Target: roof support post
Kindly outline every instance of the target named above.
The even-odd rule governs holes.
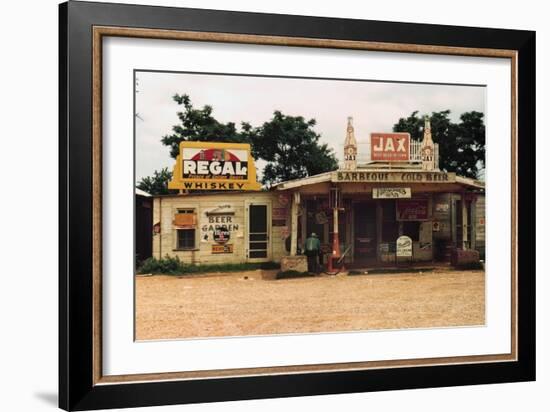
[[[467,249],[468,239],[468,225],[467,200],[464,192],[461,193],[462,221],[462,249],[465,250]]]
[[[294,192],[292,197],[291,212],[291,237],[290,256],[296,256],[297,252],[297,245],[298,223],[298,209],[300,202],[300,192]]]

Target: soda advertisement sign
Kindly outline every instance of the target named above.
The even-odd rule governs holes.
[[[411,238],[407,236],[401,236],[397,239],[396,244],[396,256],[399,257],[411,257],[412,253],[413,243]]]
[[[410,133],[371,133],[370,140],[371,160],[374,161],[399,162],[404,161],[408,161],[410,157]]]
[[[230,233],[231,233],[227,226],[223,225],[218,228],[215,229],[213,233],[213,238],[215,242],[222,244],[228,242],[230,238]]]
[[[427,220],[429,216],[428,209],[428,199],[408,199],[406,200],[397,200],[396,215],[397,221],[416,221]]]
[[[260,185],[256,180],[256,171],[249,144],[210,142],[181,142],[179,155],[177,157],[173,172],[173,177],[168,185],[168,189],[201,190],[260,190]]]
[[[212,245],[212,254],[216,254],[231,253],[234,251],[233,244],[218,244],[216,245]]]

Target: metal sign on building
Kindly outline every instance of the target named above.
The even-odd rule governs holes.
[[[234,249],[233,244],[219,244],[215,245],[212,245],[212,251],[211,249],[212,254],[214,254],[233,253]]]
[[[370,139],[371,161],[397,162],[410,161],[410,133],[371,133]]]
[[[168,189],[199,190],[260,190],[260,185],[256,180],[256,171],[249,144],[210,142],[185,142],[180,142],[180,151],[173,170],[173,176],[168,185]]]
[[[417,183],[452,183],[456,181],[456,174],[452,172],[412,172],[374,171],[338,171],[332,172],[331,181],[339,183],[343,182],[386,183],[402,183],[406,184]]]
[[[396,244],[396,256],[399,257],[411,257],[412,253],[413,243],[411,238],[407,236],[401,236],[397,239]]]
[[[396,221],[416,221],[427,220],[429,217],[428,199],[407,199],[405,200],[397,200],[396,209]]]
[[[392,188],[373,188],[373,199],[386,199],[407,198],[411,198],[411,188],[405,187],[396,187]]]

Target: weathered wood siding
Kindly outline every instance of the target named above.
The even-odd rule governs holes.
[[[279,261],[282,256],[287,254],[285,248],[284,235],[288,232],[288,212],[286,226],[272,226],[272,220],[273,208],[287,207],[279,204],[277,193],[269,192],[245,192],[237,193],[198,195],[186,195],[158,197],[154,199],[153,223],[160,223],[160,233],[153,235],[153,256],[158,258],[166,256],[178,256],[184,263],[202,264],[243,263],[251,260],[247,257],[248,239],[248,206],[255,203],[268,204],[268,228],[270,229],[268,257],[265,261]],[[174,217],[179,209],[193,209],[197,216],[195,246],[194,250],[177,250],[177,228],[174,224]],[[212,216],[207,216],[206,212],[219,208],[230,210],[231,222],[222,222],[231,225],[229,245],[233,245],[233,253],[212,253],[212,246],[217,245],[212,236],[211,226],[222,223]],[[262,261],[260,258],[251,261]]]
[[[443,241],[451,240],[452,234],[451,224],[452,222],[451,215],[452,211],[451,198],[451,193],[444,193],[442,194],[434,194],[433,209],[433,221],[439,225],[439,230],[433,232],[433,236],[434,240],[445,240]]]
[[[475,210],[476,216],[476,248],[480,253],[481,259],[485,260],[485,235],[486,229],[485,210],[486,206],[485,195],[483,194],[477,197]]]

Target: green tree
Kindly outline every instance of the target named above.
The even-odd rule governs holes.
[[[337,169],[338,164],[333,152],[326,144],[319,144],[320,135],[314,131],[315,119],[306,120],[301,116],[288,116],[279,111],[275,111],[272,119],[260,127],[246,130],[245,133],[252,144],[253,157],[264,160],[268,163],[263,170],[262,183],[268,186],[283,181],[301,178]]]
[[[164,168],[159,171],[155,170],[153,176],[148,176],[141,179],[137,184],[137,188],[142,190],[152,195],[164,195],[177,192],[173,190],[168,189],[168,183],[172,177],[172,172],[169,171],[168,168]]]
[[[439,165],[442,170],[456,173],[462,176],[477,178],[485,166],[485,129],[483,113],[475,111],[463,113],[460,117],[460,123],[453,123],[449,117],[450,109],[438,112],[433,112],[429,115],[434,143],[439,143]],[[393,128],[393,132],[409,132],[413,140],[421,141],[423,137],[424,116],[418,116],[418,110],[405,118],[400,118]]]
[[[279,111],[275,111],[272,119],[261,126],[254,128],[247,122],[240,122],[240,130],[234,122],[222,123],[215,119],[213,115],[213,108],[208,105],[198,108],[194,107],[189,96],[185,95],[174,94],[173,99],[178,105],[183,106],[183,110],[176,112],[180,123],[172,127],[172,134],[163,136],[160,142],[169,147],[171,157],[176,158],[179,152],[179,144],[183,141],[205,141],[251,143],[252,155],[256,160],[261,159],[267,162],[263,171],[262,182],[268,186],[278,182],[303,177],[337,169],[337,162],[335,156],[326,144],[319,144],[320,135],[313,130],[316,123],[314,119],[307,121],[301,116],[294,117],[285,115]]]
[[[198,141],[235,142],[244,143],[248,142],[246,133],[245,134],[238,132],[235,123],[230,122],[226,123],[222,123],[215,119],[212,115],[213,110],[212,106],[206,105],[201,109],[196,109],[192,104],[190,97],[186,94],[181,95],[175,94],[173,99],[178,105],[183,106],[183,111],[178,111],[177,113],[180,123],[172,127],[173,134],[163,136],[161,141],[164,145],[169,146],[171,157],[175,159],[179,153],[179,144],[183,141]],[[247,123],[241,123],[241,129],[246,132],[252,127]]]

